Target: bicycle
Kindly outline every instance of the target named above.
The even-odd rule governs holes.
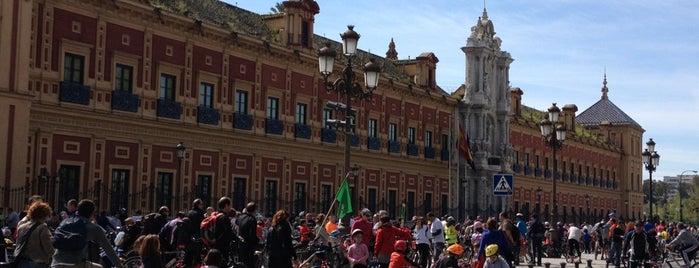
[[[686,268],[690,267],[693,268],[698,266],[699,262],[697,259],[697,254],[696,252],[690,256],[690,263],[686,266],[684,260],[682,257],[681,253],[674,250],[666,250],[667,255],[663,259],[661,267],[666,268]]]

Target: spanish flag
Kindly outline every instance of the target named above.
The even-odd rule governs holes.
[[[471,152],[470,145],[470,141],[468,136],[465,132],[463,127],[460,123],[459,126],[459,137],[457,147],[458,145],[458,150],[462,157],[464,157],[469,166],[470,166],[475,173],[476,169]]]

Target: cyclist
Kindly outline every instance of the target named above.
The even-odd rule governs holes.
[[[510,267],[505,259],[498,254],[498,249],[499,249],[497,244],[491,244],[486,247],[485,253],[486,259],[483,268],[508,268]]]
[[[649,240],[644,230],[644,223],[638,219],[635,223],[634,230],[630,231],[628,236],[626,238],[624,244],[627,245],[630,255],[629,257],[630,263],[629,267],[632,268],[643,267],[641,261],[649,259]]]
[[[574,256],[580,257],[581,255],[580,246],[580,242],[582,238],[582,232],[580,228],[576,227],[574,223],[570,223],[569,226],[568,233],[568,237],[567,241],[568,245],[568,252],[569,256]],[[575,256],[574,254],[574,249],[577,254]]]
[[[458,244],[455,244],[448,247],[447,250],[448,254],[444,255],[434,264],[433,268],[454,268],[459,267],[458,262],[459,258],[463,255],[464,251],[463,247]],[[497,252],[497,247],[495,251]]]
[[[420,266],[405,256],[408,250],[408,246],[407,241],[403,240],[397,240],[394,244],[394,252],[391,254],[389,263],[388,268],[397,268],[414,267],[416,268]]]
[[[677,224],[677,228],[680,230],[676,238],[667,244],[666,243],[666,248],[672,249],[680,251],[686,267],[690,265],[691,261],[699,248],[699,241],[686,229],[686,225],[681,222]]]

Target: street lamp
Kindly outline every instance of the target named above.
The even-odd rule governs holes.
[[[178,183],[175,185],[180,185],[181,182],[182,184],[182,166],[183,158],[185,157],[186,149],[186,148],[183,142],[178,143],[176,146],[175,150],[176,149],[178,161],[178,168],[177,166],[178,174]],[[180,189],[183,187],[179,186],[181,187],[177,187],[177,197],[181,196],[180,195]],[[179,205],[175,207],[179,207]],[[162,204],[157,204],[160,205]]]
[[[540,204],[542,193],[543,192],[541,188],[542,187],[538,187],[536,191],[537,198],[538,198],[537,204],[536,208],[537,206],[537,214],[540,214]]]
[[[548,118],[544,118],[540,123],[541,133],[544,138],[545,144],[553,150],[553,170],[552,195],[553,217],[553,221],[558,221],[558,212],[556,198],[557,168],[556,151],[561,149],[566,136],[566,130],[564,124],[558,120],[561,111],[554,102],[548,110]]]
[[[654,222],[653,205],[653,191],[652,174],[656,169],[659,164],[659,160],[660,156],[655,150],[655,143],[651,137],[647,143],[646,142],[647,147],[642,154],[642,161],[646,169],[649,173],[649,201],[650,213],[651,221]]]
[[[359,173],[360,169],[357,164],[353,164],[355,165],[351,168],[352,176],[353,174],[354,186],[354,191],[352,192],[352,196],[353,200],[357,195],[358,190],[359,192],[358,184],[359,186]],[[354,208],[360,211],[361,201],[360,199],[355,199],[356,205]]]
[[[681,187],[683,180],[682,181],[684,173],[688,172],[692,172],[696,174],[698,172],[695,170],[686,170],[681,173],[680,178],[678,185],[679,202],[679,206],[680,212],[679,210],[680,218],[680,222],[684,221],[683,220],[683,212],[682,195],[682,191]]]
[[[587,217],[586,217],[588,222],[591,222],[590,217],[590,197],[587,193],[585,196],[585,198],[587,209]]]
[[[350,158],[351,136],[354,132],[354,122],[355,115],[352,110],[352,99],[370,99],[374,90],[377,86],[381,69],[374,61],[373,59],[366,63],[363,68],[366,91],[355,81],[355,73],[352,65],[352,61],[356,56],[358,40],[361,36],[353,30],[354,25],[347,25],[348,29],[340,35],[343,42],[343,48],[342,52],[346,59],[346,63],[342,71],[342,76],[333,82],[329,82],[328,78],[332,73],[337,52],[328,43],[318,51],[319,70],[324,79],[324,85],[328,91],[332,90],[345,95],[346,104],[341,106],[344,110],[345,121],[336,121],[338,126],[343,125],[345,136],[344,161],[344,173],[349,175],[350,171]],[[356,192],[358,188],[356,183],[352,198],[356,201]],[[357,177],[355,174],[355,182]]]

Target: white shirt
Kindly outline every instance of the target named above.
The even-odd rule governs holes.
[[[568,239],[580,240],[582,237],[582,230],[579,228],[574,226],[570,226],[568,230]]]
[[[415,228],[412,232],[413,237],[415,240],[417,245],[418,244],[429,244],[429,239],[427,235],[428,231],[428,226],[424,225],[419,229]]]
[[[441,221],[440,220],[435,218],[435,222],[434,220],[431,225],[430,232],[434,234],[435,233],[439,231],[437,230],[441,230],[439,234],[434,236],[433,238],[433,242],[436,243],[440,242],[443,243],[445,242],[444,229]]]

